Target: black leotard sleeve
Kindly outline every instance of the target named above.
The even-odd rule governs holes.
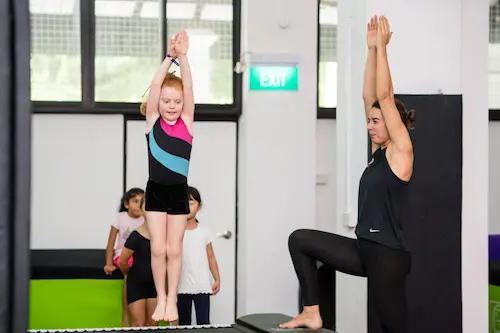
[[[134,251],[133,257],[133,261],[132,265],[128,274],[128,279],[139,280],[137,281],[148,282],[153,280],[152,276],[151,263],[150,240],[141,235],[140,233],[135,230],[130,235],[125,243],[124,247]]]

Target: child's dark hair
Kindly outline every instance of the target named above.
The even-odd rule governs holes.
[[[202,201],[201,198],[199,191],[195,188],[191,186],[189,186],[188,189],[188,196],[190,200],[191,198],[191,197],[200,204],[201,204]]]
[[[131,188],[125,193],[121,199],[121,203],[120,205],[119,212],[124,212],[129,210],[125,207],[126,202],[127,203],[133,198],[138,195],[144,195],[145,191],[139,188]]]

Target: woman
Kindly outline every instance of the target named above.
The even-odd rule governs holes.
[[[412,125],[414,113],[407,111],[402,103],[394,99],[386,48],[392,35],[387,19],[382,16],[378,22],[375,15],[368,24],[367,41],[369,49],[365,72],[363,97],[365,102],[365,109],[372,146],[372,158],[360,179],[358,205],[358,223],[356,229],[357,240],[316,230],[297,230],[290,235],[289,248],[292,259],[302,290],[304,301],[304,311],[292,320],[279,326],[283,328],[307,327],[313,329],[321,329],[322,323],[318,303],[316,260],[323,262],[342,272],[353,275],[367,277],[369,293],[373,297],[376,311],[385,333],[400,333],[407,332],[407,319],[405,283],[410,267],[410,252],[403,238],[401,213],[407,200],[407,187],[412,175],[413,163],[413,149],[408,130]]]

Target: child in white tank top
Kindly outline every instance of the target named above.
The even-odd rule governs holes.
[[[200,226],[196,219],[196,215],[201,207],[201,198],[199,192],[194,187],[189,187],[188,191],[189,195],[190,211],[186,227],[183,243],[181,276],[179,281],[178,300],[179,325],[191,325],[192,312],[191,314],[193,301],[195,306],[197,325],[206,325],[210,324],[210,296],[218,293],[220,289],[220,279],[218,267],[214,252],[212,246],[213,237],[207,228]]]

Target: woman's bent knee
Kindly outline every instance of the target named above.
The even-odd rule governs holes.
[[[300,247],[303,243],[307,241],[307,235],[309,231],[308,229],[298,229],[291,233],[289,237],[288,242],[289,249],[295,249]]]

